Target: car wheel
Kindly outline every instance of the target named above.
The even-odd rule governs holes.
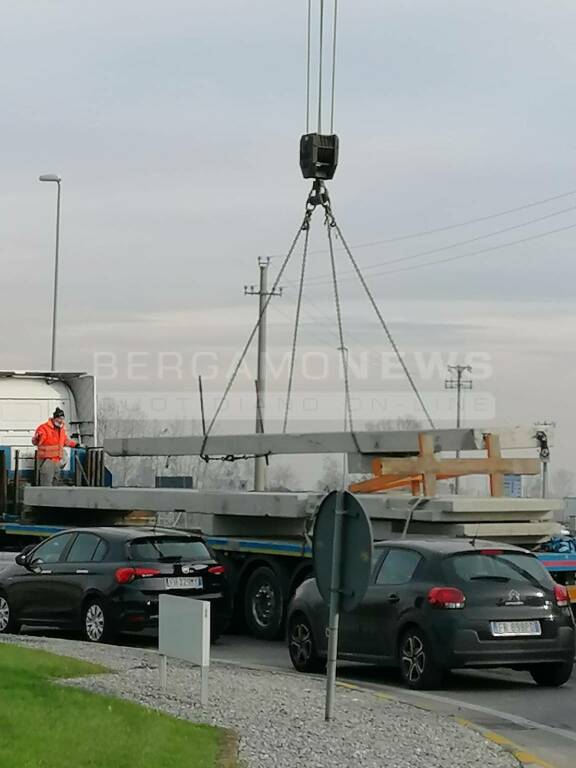
[[[529,670],[532,677],[539,687],[559,687],[565,684],[571,677],[573,670],[573,661],[560,663],[535,665]]]
[[[0,634],[9,634],[7,633],[17,634],[20,630],[20,624],[15,619],[7,598],[5,594],[0,594]]]
[[[406,685],[411,688],[420,690],[441,687],[442,681],[446,671],[436,664],[433,659],[429,644],[423,632],[415,627],[406,631],[402,637],[399,648],[399,658],[401,675]]]
[[[311,626],[307,618],[302,614],[297,614],[291,619],[288,634],[288,642],[290,658],[294,667],[297,671],[306,673],[323,672],[326,666],[326,662],[318,654]]]
[[[245,590],[245,620],[252,635],[260,639],[271,640],[278,638],[282,634],[286,598],[281,577],[276,571],[269,567],[263,566],[256,569],[249,578]]]
[[[94,643],[101,643],[111,639],[112,634],[107,615],[103,603],[97,599],[89,599],[84,606],[82,617],[82,633],[85,640]]]

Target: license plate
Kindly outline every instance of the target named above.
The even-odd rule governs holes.
[[[490,623],[491,627],[492,635],[496,637],[510,637],[533,636],[541,636],[542,632],[540,622],[538,621],[494,621]]]
[[[168,577],[166,580],[166,585],[168,589],[203,589],[203,581],[202,577]]]

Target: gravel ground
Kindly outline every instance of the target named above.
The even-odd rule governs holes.
[[[152,651],[112,646],[97,646],[64,639],[14,637],[3,640],[100,663],[113,673],[68,682],[91,691],[119,696],[185,719],[230,728],[239,734],[242,765],[250,768],[385,768],[519,768],[516,760],[507,752],[449,718],[379,697],[371,693],[338,688],[335,719],[329,724],[324,723],[324,681],[313,677],[248,670],[216,663],[210,668],[210,704],[205,710],[199,706],[199,671],[169,660],[168,688],[165,694],[159,688],[158,655]]]

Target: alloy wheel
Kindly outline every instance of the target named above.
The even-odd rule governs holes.
[[[414,684],[419,682],[424,674],[426,663],[426,655],[424,645],[421,639],[418,635],[409,634],[406,638],[402,646],[401,655],[401,665],[403,675],[408,682]]]
[[[4,597],[0,596],[0,632],[5,632],[9,626],[10,620],[10,609],[8,603]]]
[[[100,642],[104,634],[105,622],[104,613],[102,607],[97,603],[93,603],[88,608],[85,615],[85,628],[86,636],[93,642]]]
[[[313,651],[313,642],[310,627],[303,623],[296,623],[293,627],[290,636],[290,654],[293,660],[296,664],[304,666],[309,662]]]

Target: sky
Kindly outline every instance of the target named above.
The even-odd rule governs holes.
[[[158,418],[198,416],[197,375],[204,375],[210,414],[256,319],[257,298],[244,295],[244,286],[258,283],[258,257],[271,256],[271,282],[300,224],[309,187],[298,167],[298,141],[305,128],[306,2],[139,0],[82,5],[72,0],[12,0],[5,3],[0,34],[0,132],[4,145],[0,206],[1,368],[43,368],[49,365],[56,185],[37,182],[41,172],[62,176],[62,232],[57,368],[97,371],[101,391],[129,397]],[[341,142],[340,165],[330,189],[334,213],[413,376],[441,427],[454,422],[454,401],[443,391],[449,363],[472,364],[473,391],[465,394],[464,417],[469,425],[557,423],[553,466],[574,469],[575,387],[576,198],[573,75],[576,65],[573,37],[576,9],[572,1],[474,0],[339,0],[335,127]],[[338,338],[323,217],[317,212],[311,234],[291,424],[295,428],[338,428],[343,418],[342,377],[338,371]],[[423,418],[390,354],[390,347],[341,250],[336,251],[346,344],[353,363],[351,386],[357,396],[355,424],[407,414]],[[283,296],[271,299],[268,321],[270,430],[281,424],[301,253],[298,249],[282,280]],[[251,349],[217,429],[235,431],[253,428],[255,357]],[[327,44],[324,93],[328,92],[330,70]]]

